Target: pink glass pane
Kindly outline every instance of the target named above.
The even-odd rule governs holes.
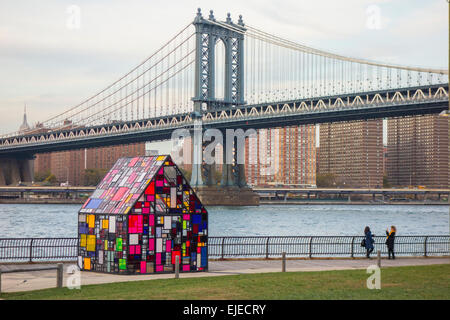
[[[152,251],[154,250],[154,238],[150,238],[149,241],[149,250]]]
[[[154,226],[154,215],[149,215],[149,226]]]

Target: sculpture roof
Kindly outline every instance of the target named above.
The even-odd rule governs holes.
[[[120,158],[99,184],[96,189],[80,210],[80,213],[113,214],[124,214],[128,213],[144,191],[152,179],[164,163],[168,161],[173,165],[171,157],[163,154],[158,156],[147,156],[128,158]]]

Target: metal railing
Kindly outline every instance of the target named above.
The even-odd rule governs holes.
[[[352,257],[365,256],[366,252],[365,248],[361,246],[362,236],[256,236],[254,237],[209,237],[208,244],[208,251],[209,257],[219,258],[223,259],[233,257],[260,257],[265,258],[280,257],[282,252],[286,252],[286,256],[299,257]],[[417,256],[450,255],[450,236],[430,236],[397,236],[395,239],[395,254],[401,256]],[[387,255],[387,247],[385,244],[386,237],[382,236],[375,236],[374,251],[381,250],[381,253]]]
[[[0,238],[0,262],[29,262],[52,261],[58,261],[73,260],[77,258],[78,246],[78,238]]]
[[[365,248],[360,246],[363,236],[237,236],[208,237],[208,257],[221,259],[253,257],[258,258],[269,258],[280,257],[282,252],[286,252],[286,256],[311,258],[316,257],[363,257],[366,253]],[[77,255],[78,238],[0,238],[0,262],[30,262],[75,260]],[[395,241],[395,255],[400,256],[439,256],[450,255],[450,236],[442,235],[425,235],[423,236],[396,236]],[[375,236],[374,252],[381,249],[381,254],[387,255],[387,249],[384,236]]]

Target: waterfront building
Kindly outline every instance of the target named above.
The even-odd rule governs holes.
[[[71,151],[56,152],[49,154],[50,161],[50,165],[49,172],[55,176],[58,183],[65,183],[74,186],[83,185],[84,179],[84,160],[85,154],[84,150],[69,150]],[[36,161],[40,163],[40,160]]]
[[[81,270],[89,270],[99,272],[133,274],[160,273],[175,272],[176,256],[179,257],[179,272],[207,271],[208,267],[207,239],[208,213],[170,156],[151,156],[147,157],[120,158],[111,169],[79,211],[78,228],[79,239],[78,264]]]
[[[247,182],[252,185],[272,185],[270,184],[290,185],[315,186],[316,174],[316,148],[315,125],[302,125],[289,127],[269,129],[259,129],[255,137],[248,138],[246,142],[246,170]]]
[[[318,168],[319,174],[334,174],[336,181],[338,187],[371,188],[383,187],[383,127],[381,119],[320,124],[320,148]]]
[[[388,146],[387,169],[388,181],[394,186],[402,187],[411,186],[424,186],[428,188],[449,188],[449,122],[448,117],[441,117],[438,115],[424,115],[422,116],[414,116],[394,118],[388,120]]]
[[[37,154],[34,163],[34,172],[39,173],[50,172],[55,176],[58,183],[68,183],[73,186],[84,185],[85,181],[84,176],[85,170],[92,169],[104,172],[108,171],[119,158],[126,156],[141,156],[145,155],[145,143],[133,143],[131,144],[103,147],[56,152]]]

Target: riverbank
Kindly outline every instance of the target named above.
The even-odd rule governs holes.
[[[281,200],[277,201],[269,200],[260,200],[260,205],[441,205],[448,206],[449,204],[448,202],[438,201],[410,201],[412,202],[406,201],[379,202],[365,201],[350,201],[352,202],[344,201],[322,201],[324,200],[316,201],[292,201],[286,200],[288,201]]]
[[[374,202],[370,201],[338,201],[332,200],[328,201],[324,200],[312,201],[306,201],[286,200],[288,201],[280,200],[275,201],[271,200],[260,200],[259,205],[439,205],[448,206],[449,202],[437,201],[398,201],[384,202],[378,201]],[[0,199],[0,204],[84,204],[87,199],[75,199],[53,198],[29,198],[23,199],[17,198],[15,199]]]
[[[79,199],[47,198],[28,198],[22,199],[19,198],[15,199],[0,199],[0,204],[84,204],[86,200],[87,199]]]

